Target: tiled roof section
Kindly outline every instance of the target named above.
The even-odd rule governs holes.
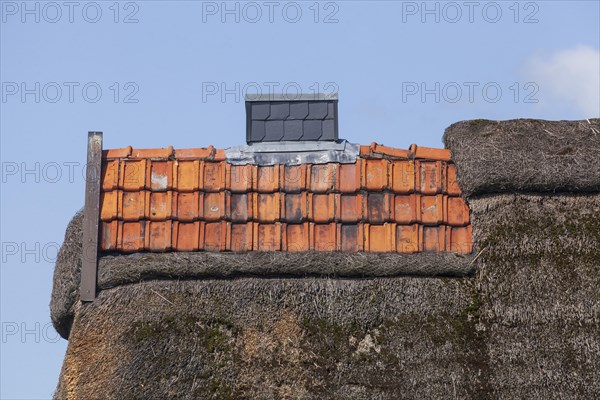
[[[104,151],[102,164],[100,244],[102,251],[119,252],[162,251],[349,251],[416,253],[421,252],[445,252],[468,253],[472,251],[472,234],[468,207],[460,196],[460,189],[456,182],[456,170],[447,150],[412,146],[407,150],[391,148],[374,143],[360,148],[360,156],[355,163],[347,164],[338,163],[264,166],[256,165],[233,165],[226,162],[224,151],[212,147],[195,149],[136,149],[128,148]]]

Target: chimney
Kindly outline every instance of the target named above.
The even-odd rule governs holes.
[[[267,142],[302,142],[306,141],[333,142],[338,141],[338,94],[319,94],[277,95],[245,95],[246,109],[246,140],[248,144]]]

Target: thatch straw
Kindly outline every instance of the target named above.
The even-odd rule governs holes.
[[[222,278],[227,279],[250,276],[255,277],[277,277],[282,278],[325,277],[336,278],[347,277],[360,278],[410,276],[444,276],[449,277],[468,276],[475,270],[471,262],[473,257],[446,253],[426,253],[415,255],[409,255],[389,253],[357,253],[323,252],[289,253],[281,252],[251,252],[247,253],[170,253],[162,254],[142,253],[126,256],[108,256],[100,258],[99,267],[99,288],[104,289],[151,279],[201,279]]]
[[[96,301],[78,307],[56,398],[120,399],[125,398],[161,399],[229,399],[238,398],[261,399],[398,399],[418,394],[421,398],[485,397],[484,378],[479,368],[486,363],[474,322],[468,320],[472,306],[472,283],[466,278],[407,278],[331,279],[322,278],[282,279],[244,278],[229,280],[150,281],[102,291]]]
[[[452,157],[457,166],[459,186],[466,196],[477,194],[519,191],[525,192],[600,191],[600,118],[580,121],[549,121],[525,119],[505,121],[474,120],[458,122],[447,128],[444,137],[444,143],[451,151]]]
[[[53,277],[53,285],[50,305],[51,319],[55,328],[63,338],[67,338],[69,334],[74,312],[74,306],[79,300],[79,288],[81,265],[83,211],[79,211],[70,222],[67,227],[64,241],[58,254]]]
[[[475,239],[478,247],[485,250],[477,261],[478,267],[476,282],[480,299],[480,323],[486,328],[486,343],[490,372],[489,385],[493,387],[496,398],[593,399],[600,393],[600,282],[600,194],[590,195],[514,195],[488,196],[470,199]]]

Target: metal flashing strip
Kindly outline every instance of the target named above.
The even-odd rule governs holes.
[[[338,93],[294,93],[290,94],[284,93],[262,93],[258,94],[245,94],[245,101],[249,102],[264,101],[282,101],[286,102],[293,101],[319,101],[338,100]]]
[[[355,163],[359,155],[360,149],[360,145],[350,143],[345,140],[334,142],[318,142],[314,141],[302,142],[292,142],[288,141],[276,142],[265,142],[233,147],[225,149],[225,156],[228,163],[235,165],[273,165],[277,164],[292,165],[297,165],[306,163],[313,164],[323,164],[333,162],[346,164],[351,163]]]

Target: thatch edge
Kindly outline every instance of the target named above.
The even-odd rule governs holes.
[[[318,277],[341,278],[368,278],[410,276],[429,276],[459,277],[472,275],[474,271],[472,256],[463,256],[452,254],[420,254],[410,255],[390,253],[362,253],[316,252],[289,253],[283,252],[215,253],[201,252],[193,253],[139,253],[130,255],[108,256],[100,258],[99,267],[98,283],[100,290],[150,279],[233,279],[241,277],[268,277],[291,278]]]
[[[65,237],[58,254],[53,276],[53,284],[50,305],[50,312],[52,323],[59,334],[67,340],[74,316],[74,307],[79,301],[79,287],[81,266],[82,240],[83,210],[79,210],[73,217],[66,228]]]

